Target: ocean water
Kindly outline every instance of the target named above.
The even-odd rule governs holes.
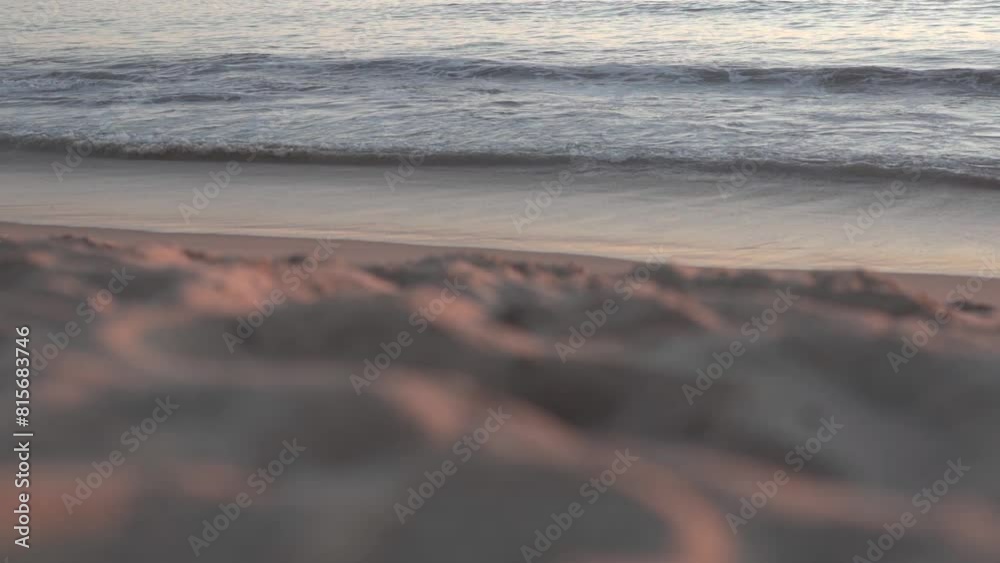
[[[949,270],[948,257],[969,242],[996,241],[1000,186],[1000,2],[981,0],[906,0],[878,2],[851,0],[480,0],[122,1],[101,0],[0,2],[0,149],[11,164],[30,151],[58,163],[73,145],[95,158],[217,161],[232,159],[288,165],[282,180],[255,186],[255,198],[301,185],[308,209],[269,218],[277,234],[344,227],[344,218],[326,206],[342,194],[355,194],[348,207],[369,217],[393,217],[346,229],[355,237],[479,243],[530,238],[545,249],[619,253],[621,248],[681,240],[702,261],[726,263],[735,253],[768,246],[767,265],[840,265]],[[54,204],[62,221],[98,223],[95,214],[74,214],[58,206],[111,173],[57,179],[43,159],[36,178],[0,179],[22,204],[0,217],[52,223]],[[900,197],[891,217],[847,246],[842,227],[894,180],[919,187],[924,197]],[[242,214],[248,202],[199,225],[178,222],[175,203],[144,214],[159,228],[260,231],[260,212]],[[570,169],[577,182],[547,214],[561,219],[512,231],[541,184]],[[429,225],[418,216],[429,193],[448,185],[465,215]],[[749,246],[733,225],[744,227],[748,217],[766,216],[770,226]],[[302,162],[381,169],[343,174],[302,172]],[[412,166],[421,172],[396,185],[382,177]],[[149,165],[163,184],[180,181],[172,168]],[[200,181],[185,176],[174,199],[183,202]],[[694,240],[697,229],[729,233],[727,240]],[[481,206],[498,189],[512,194],[489,211]],[[496,170],[517,168],[543,171],[497,177]],[[822,236],[810,234],[817,216],[824,216]],[[110,200],[102,210],[101,222],[115,216]],[[171,191],[139,182],[132,190]],[[355,206],[367,189],[372,207]],[[392,216],[401,201],[413,212]],[[111,200],[136,198],[123,188]],[[681,224],[689,216],[699,216],[699,226]],[[610,247],[580,243],[598,237]],[[728,195],[744,195],[738,207]]]
[[[854,0],[574,0],[162,1],[1,2],[0,142],[8,146],[58,147],[75,138],[96,141],[104,153],[195,158],[251,150],[277,158],[346,161],[414,151],[446,161],[481,163],[585,157],[598,161],[726,166],[747,159],[784,166],[825,167],[926,168],[997,180],[1000,175],[1000,2],[982,0],[865,2]]]

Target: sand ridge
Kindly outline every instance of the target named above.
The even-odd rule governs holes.
[[[596,273],[583,266],[461,252],[364,266],[338,255],[337,242],[314,241],[295,256],[241,257],[168,245],[63,236],[0,240],[0,312],[10,322],[31,324],[36,361],[34,380],[37,434],[46,444],[36,461],[37,559],[183,561],[195,556],[214,560],[365,561],[852,561],[908,510],[917,521],[886,553],[889,561],[996,561],[1000,555],[995,453],[985,446],[1000,426],[996,372],[1000,322],[992,309],[945,304],[870,272],[780,272],[698,269],[653,261]],[[167,398],[180,407],[86,497],[79,487],[129,430]],[[925,514],[914,498],[958,461],[971,467]],[[248,502],[222,530],[212,522],[239,498]],[[282,450],[294,440],[305,449],[290,462]],[[509,414],[500,427],[488,422],[491,411]],[[639,460],[625,469],[617,462],[626,451]],[[575,501],[583,512],[567,518]]]

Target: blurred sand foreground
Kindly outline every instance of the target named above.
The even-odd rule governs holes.
[[[590,258],[350,242],[137,233],[0,224],[0,316],[8,343],[1,348],[4,365],[14,366],[14,327],[30,325],[35,372],[31,375],[31,550],[16,547],[13,525],[1,528],[10,562],[336,561],[351,562],[683,561],[688,562],[994,562],[1000,560],[1000,458],[995,447],[1000,426],[1000,322],[995,311],[997,269],[972,278],[699,269],[675,266],[653,248],[645,264]],[[18,508],[15,488],[9,483],[1,500],[8,515]],[[11,450],[0,461],[7,477],[18,473]],[[4,395],[13,399],[13,376],[3,379]],[[17,432],[10,414],[3,427]]]

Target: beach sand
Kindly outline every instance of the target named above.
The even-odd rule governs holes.
[[[2,361],[13,366],[14,326],[31,326],[32,550],[14,561],[305,561],[496,562],[530,561],[845,562],[855,561],[990,562],[1000,560],[1000,457],[992,446],[1000,426],[1000,325],[996,257],[985,257],[982,276],[962,277],[830,272],[701,269],[672,264],[653,253],[646,261],[360,242],[24,226],[0,223],[0,313],[8,339]],[[18,534],[8,525],[1,534],[9,546]],[[956,286],[966,292],[967,303],[953,303]],[[18,508],[11,496],[3,497],[4,511]],[[17,473],[8,456],[4,474]]]

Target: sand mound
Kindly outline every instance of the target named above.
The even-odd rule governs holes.
[[[1000,322],[988,307],[946,305],[906,291],[887,279],[866,272],[781,274],[683,268],[652,260],[616,275],[589,273],[581,268],[462,255],[429,258],[400,265],[360,267],[337,258],[335,249],[319,241],[313,253],[271,261],[228,258],[163,246],[119,246],[77,237],[0,243],[0,311],[8,326],[31,324],[35,372],[31,389],[36,453],[32,474],[34,526],[30,559],[40,561],[319,561],[492,562],[531,561],[850,562],[854,559],[917,562],[1000,561],[1000,460],[992,447],[1000,427],[1000,382],[997,377]]]

